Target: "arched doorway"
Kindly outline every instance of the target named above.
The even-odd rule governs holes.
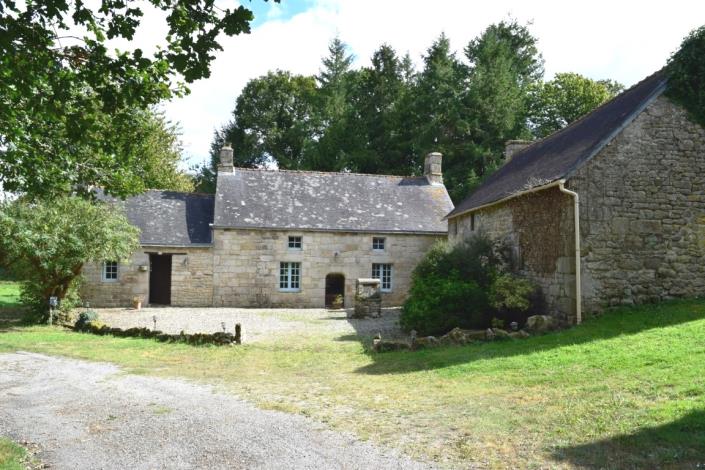
[[[326,276],[325,301],[325,306],[328,308],[344,308],[345,283],[345,278],[343,274],[331,273]]]

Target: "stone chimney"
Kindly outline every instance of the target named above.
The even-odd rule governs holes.
[[[442,154],[437,152],[433,152],[426,155],[424,165],[424,174],[430,184],[443,184],[442,171]]]
[[[522,150],[528,146],[533,143],[533,141],[525,140],[510,140],[505,143],[505,153],[504,151],[505,162],[510,161],[513,156],[518,152]]]
[[[226,142],[224,146],[220,149],[219,157],[218,172],[228,172],[232,173],[234,164],[233,163],[233,150],[230,143]]]

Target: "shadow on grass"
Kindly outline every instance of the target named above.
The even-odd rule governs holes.
[[[690,413],[678,420],[664,425],[647,428],[632,434],[624,435],[580,445],[560,448],[553,452],[553,458],[559,461],[569,462],[579,467],[614,468],[705,468],[705,411],[699,410]]]
[[[469,346],[450,346],[411,352],[407,351],[388,353],[369,353],[373,363],[355,370],[357,373],[375,375],[411,372],[436,369],[480,360],[509,357],[523,355],[613,338],[622,335],[630,335],[656,328],[662,328],[698,320],[705,319],[705,299],[692,299],[613,309],[600,316],[588,319],[581,325],[562,331],[526,339],[488,343],[480,343]]]
[[[0,333],[10,331],[18,327],[26,325],[25,312],[22,307],[0,307]]]

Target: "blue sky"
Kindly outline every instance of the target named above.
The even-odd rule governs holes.
[[[430,44],[442,31],[450,38],[452,47],[458,52],[489,25],[512,16],[522,23],[531,23],[530,29],[539,41],[539,48],[544,55],[547,80],[558,72],[577,72],[594,79],[611,78],[629,86],[663,66],[688,32],[705,23],[705,2],[688,0],[657,1],[653,0],[632,1],[596,0],[581,2],[542,0],[495,0],[488,2],[457,0],[284,0],[279,4],[257,0],[240,0],[241,4],[256,13],[251,34],[220,40],[224,50],[216,54],[211,76],[192,85],[190,95],[164,105],[167,116],[181,125],[185,155],[191,165],[207,159],[213,131],[229,121],[235,100],[247,81],[277,68],[303,74],[318,73],[321,58],[326,55],[328,42],[337,35],[348,44],[356,58],[355,67],[367,65],[374,50],[383,43],[391,44],[400,54],[408,52],[418,65]],[[233,7],[237,0],[219,0],[219,5]],[[151,38],[155,37],[158,30],[151,29]]]

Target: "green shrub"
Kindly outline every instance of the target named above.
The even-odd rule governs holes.
[[[409,296],[403,307],[400,323],[405,330],[416,330],[420,335],[442,334],[455,327],[470,328],[484,328],[490,323],[487,314],[489,307],[487,292],[495,275],[499,260],[495,254],[491,242],[485,237],[475,236],[450,248],[444,243],[437,244],[419,264],[413,272]]]
[[[49,306],[47,301],[44,287],[34,282],[26,281],[21,284],[21,291],[20,295],[21,303],[29,308],[26,313],[25,320],[31,323],[43,323],[48,320]],[[79,294],[81,280],[80,276],[73,279],[70,283],[64,298],[60,301],[58,311],[55,312],[56,317],[61,316],[68,317],[71,310],[81,305],[81,300]]]
[[[405,331],[415,330],[421,335],[440,335],[456,327],[471,329],[482,329],[493,326],[493,319],[499,324],[506,325],[513,321],[524,324],[528,315],[543,308],[542,294],[529,280],[505,272],[512,263],[497,254],[501,247],[496,247],[487,237],[476,235],[450,248],[446,243],[437,244],[418,265],[412,274],[409,296],[403,306],[400,324]]]
[[[75,324],[75,329],[81,329],[91,322],[95,322],[98,318],[98,314],[95,311],[89,310],[80,313],[77,320]]]

